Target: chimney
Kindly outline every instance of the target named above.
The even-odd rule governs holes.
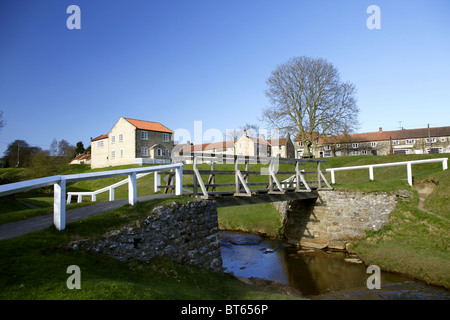
[[[246,136],[247,136],[247,131],[245,128],[243,131],[243,135]]]
[[[379,127],[379,132],[382,132],[382,127]]]
[[[261,134],[260,137],[261,140],[265,140],[265,135],[263,134]]]

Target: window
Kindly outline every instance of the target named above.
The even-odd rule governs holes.
[[[357,143],[352,143],[352,148],[358,148],[359,144]],[[358,152],[358,154],[359,154],[359,153]]]
[[[119,143],[122,143],[123,141],[123,134],[119,134]]]
[[[367,155],[368,154],[367,150],[362,150],[361,153],[363,155]]]
[[[157,150],[157,156],[162,156],[162,150],[163,149],[159,148]]]
[[[165,156],[170,156],[170,152],[169,149],[165,149]]]
[[[141,139],[144,140],[148,140],[148,132],[146,131],[141,131]]]
[[[342,146],[340,144],[336,144],[336,147],[339,148]]]
[[[148,148],[146,147],[142,147],[141,150],[141,156],[148,156]]]
[[[324,150],[331,150],[330,146],[329,145],[325,145],[324,148]]]
[[[354,155],[360,155],[360,152],[358,151],[352,151],[352,155],[356,156]]]
[[[303,146],[303,142],[301,140],[299,143],[298,141],[298,146],[301,147]]]
[[[323,156],[326,157],[332,157],[332,152],[329,150],[325,151],[324,150]]]
[[[115,135],[111,136],[111,143],[114,144],[115,144],[115,136],[113,136]]]
[[[406,144],[415,144],[415,139],[406,139]]]
[[[165,142],[169,142],[170,138],[169,134],[165,133],[163,135],[163,141]]]
[[[442,142],[446,142],[446,138],[445,137],[441,137],[440,140]]]
[[[111,151],[111,160],[114,160],[115,158],[115,151],[113,151],[115,150]]]
[[[427,148],[427,152],[430,153],[441,153],[443,152],[443,148],[442,147],[439,147],[435,148]]]
[[[432,138],[426,138],[426,142],[429,143],[435,143],[436,142],[436,138],[434,137]]]
[[[336,151],[335,154],[337,157],[341,156],[341,151]]]
[[[409,154],[409,149],[397,149],[392,151],[394,152],[392,153],[397,154]]]
[[[400,145],[399,140],[392,140],[392,145],[399,145],[399,143]]]
[[[102,140],[100,141],[98,141],[97,144],[97,148],[99,149],[103,148],[104,144],[104,141]]]
[[[123,149],[121,149],[120,152],[120,158],[123,158]]]
[[[371,142],[371,147],[376,147],[377,146],[377,142]]]

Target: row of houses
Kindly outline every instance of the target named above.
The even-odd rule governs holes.
[[[365,155],[413,154],[446,153],[450,153],[450,127],[443,127],[411,129],[404,129],[392,131],[385,131],[381,128],[376,132],[349,134],[330,136],[314,137],[312,148],[313,157],[325,157]],[[298,135],[294,141],[296,149],[296,157],[302,157],[304,150],[301,140]]]
[[[189,155],[197,153],[220,155],[260,156],[264,157],[269,156],[274,157],[291,158],[295,158],[295,152],[294,145],[288,134],[286,138],[265,140],[264,134],[257,138],[248,135],[245,129],[242,134],[237,140],[202,144],[198,145],[193,145],[188,142],[185,146],[180,149],[179,155]]]
[[[236,140],[194,145],[190,143],[175,145],[173,137],[174,132],[159,122],[153,122],[121,117],[108,133],[91,139],[91,148],[90,163],[92,168],[98,168],[130,164],[159,164],[170,163],[173,156],[184,156],[199,152],[203,153],[254,156],[271,156],[287,158],[295,157],[294,145],[289,136],[285,138],[273,140],[266,140],[263,135],[259,138],[248,136],[245,130],[240,138]],[[72,163],[81,163],[77,157]]]
[[[239,138],[235,140],[194,145],[190,143],[174,145],[174,132],[159,122],[145,121],[121,117],[108,133],[91,139],[91,155],[81,155],[74,159],[72,163],[90,163],[92,168],[98,168],[130,164],[159,164],[170,163],[173,156],[188,155],[195,153],[254,156],[266,156],[286,158],[303,158],[304,148],[299,135],[297,135],[292,143],[289,133],[286,138],[266,140],[264,136],[256,137],[249,136],[245,130]],[[359,155],[417,154],[436,153],[450,153],[450,127],[441,127],[439,128],[427,128],[407,130],[385,131],[380,128],[378,132],[366,133],[348,134],[333,136],[322,136],[316,135],[313,139],[311,151],[314,157],[327,157]]]

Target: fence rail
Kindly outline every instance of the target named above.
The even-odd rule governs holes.
[[[250,197],[253,195],[264,193],[273,194],[283,194],[289,191],[294,192],[311,192],[311,183],[317,183],[317,188],[321,189],[324,182],[329,189],[332,189],[320,168],[321,163],[328,161],[324,160],[317,160],[286,158],[260,157],[229,155],[217,154],[219,155],[198,153],[187,156],[182,156],[174,158],[174,160],[193,164],[192,170],[185,170],[184,175],[193,175],[193,183],[184,185],[183,188],[192,188],[191,194],[196,197],[200,197],[206,199],[213,197],[227,196],[244,197]],[[222,175],[234,175],[234,183],[216,183],[216,177]],[[317,171],[306,172],[305,170],[300,170],[300,165],[304,164],[308,162],[317,164]],[[215,166],[217,163],[234,164],[234,170],[216,170]],[[295,165],[292,171],[280,171],[278,165],[279,163]],[[250,176],[267,176],[267,181],[249,182]],[[259,171],[249,170],[249,164],[264,164],[268,166],[261,167]],[[212,169],[208,170],[201,170],[198,166],[199,163],[210,163]],[[306,182],[305,174],[313,174],[318,180]],[[284,181],[280,182],[277,175],[291,175],[288,181]],[[201,175],[209,175],[208,179],[204,181]],[[167,186],[159,186],[162,188],[167,188],[171,187],[169,181]],[[262,186],[258,189],[251,189],[252,186]],[[217,188],[226,188],[226,190],[217,191]],[[240,165],[244,165],[244,170],[240,169]]]
[[[406,165],[407,169],[407,175],[408,183],[411,187],[413,185],[412,170],[412,164],[420,164],[436,162],[442,162],[443,170],[448,170],[448,158],[435,158],[437,159],[432,159],[418,160],[399,162],[368,165],[354,166],[350,167],[332,168],[326,169],[326,171],[331,173],[331,183],[335,185],[335,172],[338,171],[352,170],[363,169],[369,169],[369,179],[374,181],[374,173],[373,169],[375,168],[395,166],[401,166]]]
[[[175,163],[177,164],[164,165],[149,167],[106,171],[98,172],[67,175],[60,175],[30,180],[2,185],[0,185],[0,196],[12,194],[52,185],[54,186],[54,224],[58,230],[65,230],[66,212],[66,184],[73,182],[99,179],[122,176],[128,176],[128,180],[124,180],[128,183],[128,200],[131,205],[137,204],[137,189],[136,180],[138,174],[153,173],[157,175],[162,171],[175,170],[175,195],[182,195],[183,175],[183,163]]]

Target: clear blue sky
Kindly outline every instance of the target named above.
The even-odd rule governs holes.
[[[67,140],[73,144],[81,140],[87,148],[91,138],[107,132],[120,116],[161,122],[173,130],[183,128],[193,133],[194,121],[202,120],[204,130],[215,128],[223,131],[251,123],[257,123],[263,108],[268,105],[266,80],[276,66],[295,56],[307,56],[326,59],[339,68],[343,80],[353,82],[358,90],[358,105],[360,109],[360,132],[398,129],[399,123],[406,128],[450,125],[450,0],[409,1],[351,0],[203,0],[183,1],[121,0],[117,1],[57,0],[26,1],[22,0],[0,0],[0,109],[7,124],[0,133],[0,157],[12,140],[22,139],[33,145],[47,149],[54,138]],[[367,7],[374,4],[381,8],[381,30],[370,30],[366,27]],[[66,8],[73,3],[81,8],[81,30],[68,30]]]

